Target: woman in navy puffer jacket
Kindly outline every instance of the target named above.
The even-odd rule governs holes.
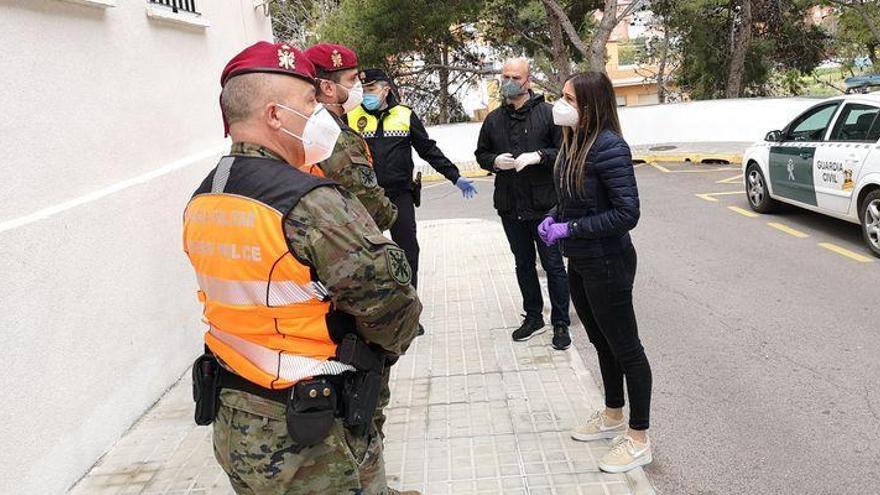
[[[554,123],[563,127],[563,143],[558,156],[554,175],[559,204],[539,226],[539,233],[546,244],[559,242],[563,255],[569,258],[569,281],[572,301],[591,342],[596,347],[605,393],[605,408],[594,413],[571,433],[574,439],[584,441],[613,438],[611,451],[600,460],[599,467],[607,472],[624,472],[652,462],[651,446],[648,434],[652,379],[651,369],[639,337],[632,301],[632,289],[638,260],[629,233],[636,225],[640,215],[638,191],[629,147],[621,135],[613,86],[604,73],[588,72],[572,76],[564,85],[563,96],[553,107]],[[629,393],[630,413],[628,427],[623,415],[624,397],[624,379]]]

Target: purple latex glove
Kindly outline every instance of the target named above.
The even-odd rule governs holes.
[[[538,225],[537,230],[539,237],[543,240],[547,239],[546,238],[547,233],[549,226],[556,222],[552,216],[548,216]]]
[[[563,223],[555,223],[549,226],[546,236],[541,237],[547,245],[550,246],[554,245],[558,240],[570,237],[570,231],[569,222]]]

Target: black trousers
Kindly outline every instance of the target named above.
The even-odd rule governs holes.
[[[402,191],[398,192],[389,192],[388,197],[398,209],[398,215],[395,223],[391,226],[390,231],[392,239],[399,247],[405,251],[406,257],[412,270],[412,283],[413,287],[417,287],[417,279],[420,249],[417,238],[417,232],[414,200],[412,191]]]
[[[632,300],[632,291],[637,265],[635,248],[631,247],[623,253],[595,258],[569,257],[569,279],[572,300],[577,314],[585,328],[589,339],[596,349],[605,392],[605,405],[610,408],[620,408],[624,406],[624,377],[630,401],[630,417],[629,426],[634,430],[645,430],[649,428],[649,419],[652,383],[651,369],[639,336]]]
[[[546,273],[551,306],[551,324],[556,325],[570,326],[569,309],[569,288],[563,258],[557,245],[547,246],[540,238],[536,230],[542,219],[528,220],[520,220],[511,217],[501,216],[502,224],[515,260],[517,280],[523,299],[523,308],[527,318],[543,320],[544,303],[536,267],[536,252]]]

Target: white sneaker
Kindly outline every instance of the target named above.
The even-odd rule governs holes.
[[[618,421],[614,421],[610,419],[605,415],[604,410],[597,410],[592,415],[584,424],[577,427],[571,432],[571,436],[574,440],[581,441],[591,441],[603,439],[611,439],[623,434],[626,432],[626,421],[622,418]]]
[[[610,473],[623,473],[652,462],[652,455],[650,439],[648,438],[646,443],[643,444],[634,440],[627,434],[619,438],[615,438],[611,445],[611,450],[599,461],[598,466],[602,471]]]

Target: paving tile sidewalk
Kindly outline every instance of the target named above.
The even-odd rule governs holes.
[[[419,338],[393,371],[386,444],[386,468],[391,486],[420,490],[426,494],[547,494],[616,495],[652,493],[650,486],[640,468],[629,476],[600,473],[595,463],[608,448],[607,442],[579,443],[568,438],[569,428],[602,403],[600,392],[574,347],[564,352],[552,350],[549,331],[525,343],[514,343],[509,334],[519,324],[520,302],[512,258],[499,223],[481,220],[447,220],[419,223],[421,246],[420,290],[425,309],[422,319],[428,334]],[[183,494],[232,493],[225,476],[212,458],[210,428],[193,426],[189,380],[187,375],[111,450],[71,492],[75,494]]]

